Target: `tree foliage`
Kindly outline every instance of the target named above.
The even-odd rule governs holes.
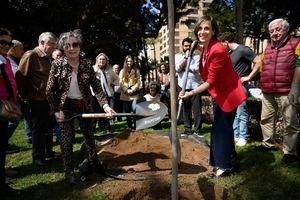
[[[243,8],[244,36],[256,38],[265,39],[269,37],[267,26],[270,21],[277,18],[284,18],[288,20],[290,24],[291,30],[294,30],[300,26],[300,3],[296,0],[283,1],[265,0],[243,0],[244,3]],[[236,0],[214,0],[207,14],[211,15],[217,18],[220,23],[220,27],[221,31],[236,31],[235,17],[235,10]]]
[[[39,34],[45,31],[50,31],[58,35],[63,32],[75,29],[81,29],[85,40],[83,48],[87,56],[94,58],[100,52],[104,52],[109,56],[111,61],[115,63],[122,63],[125,55],[130,54],[137,55],[138,51],[142,49],[144,38],[151,37],[156,37],[161,26],[167,23],[167,4],[165,0],[70,0],[2,0],[1,5],[0,22],[1,26],[9,28],[13,32],[14,38],[22,41],[25,45],[26,49],[36,47]],[[180,16],[186,14],[190,10],[184,10],[185,5],[189,3],[195,4],[196,0],[174,0],[174,4],[176,9],[176,19],[178,20]]]

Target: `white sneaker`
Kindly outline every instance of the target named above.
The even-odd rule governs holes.
[[[245,139],[241,138],[236,142],[236,146],[237,146],[241,147],[246,145],[247,143],[247,141]]]

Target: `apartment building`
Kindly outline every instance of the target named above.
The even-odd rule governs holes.
[[[185,16],[181,17],[181,19],[176,23],[175,28],[175,53],[179,52],[181,49],[181,44],[183,39],[187,37],[191,37],[193,39],[195,38],[193,33],[194,25],[197,20],[200,16],[203,16],[203,12],[207,9],[212,2],[214,0],[199,0],[199,7],[197,8],[191,7],[187,7],[187,9],[193,9],[193,11],[189,14]],[[156,60],[158,60],[163,59],[169,55],[168,51],[169,47],[168,26],[166,25],[160,29],[159,34],[159,38],[156,39],[156,42],[154,46],[155,51],[149,53],[149,58],[154,58],[154,52],[155,52],[155,56]]]

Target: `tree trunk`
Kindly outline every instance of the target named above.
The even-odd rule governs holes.
[[[243,11],[242,12],[243,8],[243,0],[236,0],[236,21],[237,37],[237,42],[241,44],[243,44],[243,19],[242,15]]]

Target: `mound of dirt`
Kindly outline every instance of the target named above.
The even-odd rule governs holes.
[[[136,131],[126,131],[121,134],[108,140],[102,141],[102,145],[98,150],[98,155],[105,165],[108,171],[115,171],[122,172],[122,178],[128,180],[120,180],[112,179],[101,183],[101,190],[105,192],[109,199],[117,200],[125,199],[144,200],[151,199],[155,200],[160,199],[171,199],[172,165],[172,151],[170,142],[167,136],[156,134],[148,134]],[[179,199],[195,200],[198,199],[223,199],[223,189],[198,179],[200,174],[204,175],[211,170],[208,164],[209,151],[208,147],[193,140],[188,138],[186,139],[180,139],[181,147],[181,163],[179,167],[178,178],[178,191]]]

